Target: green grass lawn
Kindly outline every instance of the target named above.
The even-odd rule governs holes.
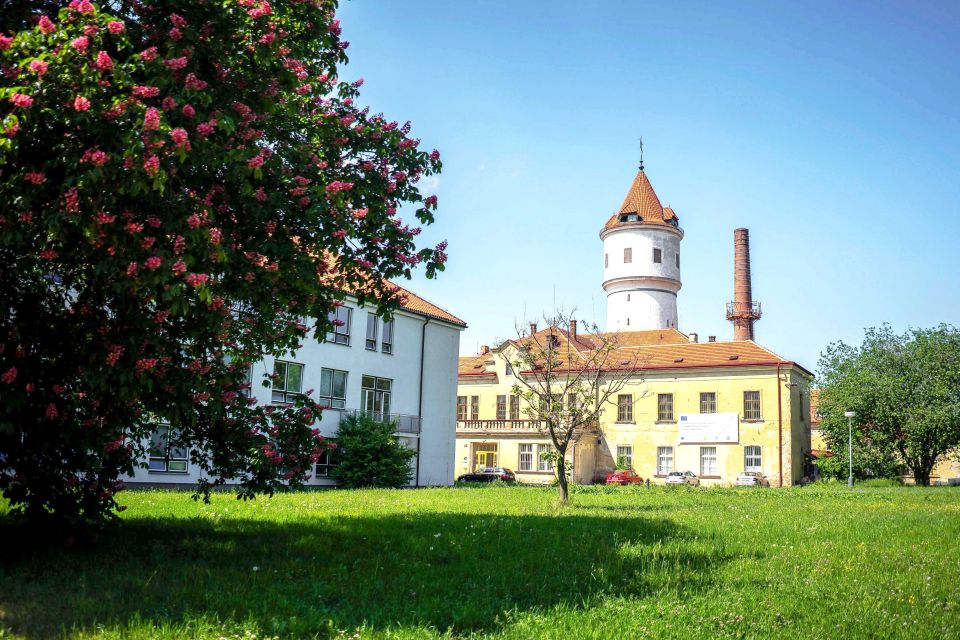
[[[333,491],[290,494],[243,503],[224,493],[207,505],[193,502],[185,492],[125,491],[123,525],[94,549],[37,543],[24,531],[0,519],[0,638],[267,638],[271,637],[396,638],[465,637],[488,638],[777,638],[960,638],[960,489],[810,487],[790,490],[679,490],[591,487],[575,489],[571,506],[557,509],[552,489],[491,487],[404,491]]]

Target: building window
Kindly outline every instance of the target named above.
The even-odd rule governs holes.
[[[624,248],[624,256],[623,261],[625,264],[630,263],[632,263],[632,248]]]
[[[662,263],[662,250],[658,248],[653,248],[653,263]]]
[[[365,345],[367,350],[376,351],[377,347],[377,339],[379,319],[375,313],[368,313],[367,318],[366,341]]]
[[[617,452],[616,465],[618,469],[633,469],[632,460],[632,446],[617,445]]]
[[[567,394],[567,413],[575,413],[579,412],[580,408],[577,399],[577,395],[574,391]]]
[[[761,446],[746,446],[744,449],[744,454],[745,458],[744,463],[744,470],[748,472],[761,472]]]
[[[511,395],[509,398],[509,412],[510,420],[519,420],[519,396],[515,395]]]
[[[514,371],[512,365],[509,361],[505,361],[505,376],[512,376],[514,375]]]
[[[274,361],[274,374],[272,382],[272,402],[277,403],[289,404],[294,402],[296,396],[302,393],[302,387],[304,364],[282,361]]]
[[[717,475],[717,447],[700,447],[700,476],[713,476]]]
[[[328,477],[335,465],[333,461],[333,451],[329,449],[325,449],[321,454],[316,463],[315,473],[316,477]]]
[[[496,414],[496,420],[506,420],[507,412],[507,395],[497,395]]]
[[[534,444],[519,444],[519,456],[518,471],[534,471],[534,466],[533,462],[534,454]]]
[[[609,267],[609,254],[605,253],[604,258],[604,267],[607,268]]]
[[[170,439],[170,428],[166,426],[160,426],[151,435],[149,451],[148,468],[151,471],[181,473],[187,473],[188,458],[187,449],[171,446]]]
[[[553,471],[553,461],[548,455],[552,449],[551,445],[545,444],[539,444],[537,447],[538,471],[543,472],[549,472]]]
[[[361,400],[363,412],[373,415],[375,419],[384,420],[390,412],[392,389],[392,380],[366,375],[362,376],[362,396]]]
[[[471,420],[479,420],[479,396],[471,396]]]
[[[657,459],[656,474],[663,476],[668,475],[673,469],[673,447],[657,447]]]
[[[675,254],[676,267],[679,269],[680,267],[680,256],[678,252],[677,254]]]
[[[620,394],[618,397],[618,413],[617,422],[633,422],[633,409],[632,394]]]
[[[631,300],[631,294],[628,293],[626,297],[627,301],[630,302]]]
[[[322,368],[321,375],[320,393],[318,399],[320,403],[332,408],[339,409],[345,408],[347,373],[346,371]]]
[[[700,392],[700,414],[717,413],[717,394],[714,392]]]
[[[467,418],[467,396],[457,396],[457,421],[465,421]]]
[[[328,318],[333,327],[327,334],[326,341],[331,342],[336,344],[349,345],[350,341],[351,309],[345,306],[339,306],[329,313]]]
[[[743,419],[756,421],[761,420],[761,414],[760,391],[744,391],[743,397],[744,401],[743,412]]]
[[[249,398],[252,396],[252,366],[248,366],[246,369],[246,372],[243,383],[239,390],[239,395]]]
[[[394,319],[391,319],[383,323],[383,329],[381,339],[381,352],[387,354],[392,354],[392,351],[394,339],[394,329],[395,323]]]
[[[658,394],[658,422],[670,422],[674,421],[674,411],[673,394]]]

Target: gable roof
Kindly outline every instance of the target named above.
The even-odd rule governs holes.
[[[395,283],[391,281],[388,283],[400,291],[400,304],[401,308],[407,311],[430,318],[444,321],[465,328],[466,322],[439,306]]]
[[[664,208],[644,171],[640,169],[636,175],[619,210],[610,217],[604,226],[604,230],[624,225],[650,224],[664,226],[676,227],[679,219],[671,207]],[[634,221],[622,221],[620,217],[625,214],[638,214],[639,220]]]

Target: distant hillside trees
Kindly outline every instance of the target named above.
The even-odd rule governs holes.
[[[909,469],[918,485],[929,485],[932,469],[939,459],[960,446],[960,330],[944,324],[930,329],[915,329],[898,335],[888,326],[866,329],[863,344],[856,348],[839,341],[830,345],[821,356],[820,365],[821,390],[820,397],[821,428],[827,443],[837,456],[826,466],[842,468],[838,473],[846,476],[848,427],[844,412],[854,410],[854,465],[858,473],[885,476],[894,475],[901,464]]]

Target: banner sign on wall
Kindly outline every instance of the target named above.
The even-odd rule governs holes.
[[[678,426],[679,444],[694,443],[737,443],[739,439],[739,413],[688,414],[680,414]]]

